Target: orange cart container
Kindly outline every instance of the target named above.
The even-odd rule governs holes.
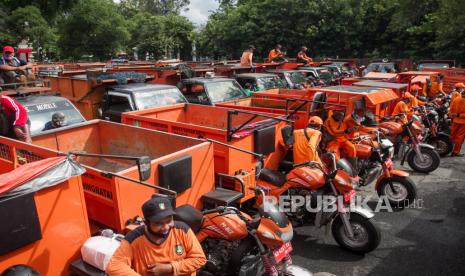
[[[9,199],[1,198],[0,203],[1,217],[16,212],[8,208],[20,207],[22,215],[8,218],[8,223],[2,223],[2,231],[8,231],[7,227],[14,227],[17,237],[7,236],[13,238],[19,247],[10,251],[0,256],[0,272],[15,264],[27,264],[43,275],[69,275],[68,269],[70,262],[80,256],[80,247],[90,236],[89,224],[86,209],[81,177],[75,176],[54,186],[42,189],[36,192],[14,197]],[[12,149],[29,148],[34,147],[0,136],[0,166],[3,172],[14,169],[14,164],[8,156]],[[35,169],[28,166],[23,169]],[[23,227],[16,227],[17,222]],[[17,238],[19,230],[21,238]],[[13,171],[12,173],[22,173]],[[6,244],[1,244],[1,248]]]
[[[364,97],[367,108],[375,114],[382,116],[389,115],[391,102],[396,100],[399,97],[390,89],[367,87],[363,87],[340,85],[339,86],[321,87],[315,87],[310,89],[304,90],[280,89],[276,89],[253,93],[252,98],[261,99],[286,99],[291,98],[313,100],[317,94],[325,94],[325,101],[329,104],[335,104],[347,106],[351,106],[350,103],[354,101],[354,97]]]
[[[202,208],[201,199],[202,195],[214,189],[213,148],[212,144],[195,139],[99,120],[94,120],[82,124],[66,127],[42,134],[33,138],[33,145],[20,144],[20,147],[10,142],[6,145],[8,161],[12,163],[17,162],[18,156],[25,158],[29,161],[54,156],[59,152],[84,152],[100,154],[135,156],[147,156],[151,159],[152,170],[148,182],[177,192],[176,204],[190,204]],[[158,190],[154,187],[149,187],[132,182],[114,175],[126,177],[138,180],[139,172],[135,162],[94,157],[78,157],[78,161],[87,168],[87,173],[82,178],[89,219],[118,231],[124,230],[127,220],[141,214],[140,206]],[[169,177],[173,175],[173,170],[178,164],[180,169],[175,174],[185,173],[190,181],[179,183],[171,181]]]
[[[255,156],[227,146],[227,145],[258,154],[269,155],[265,161],[265,167],[275,160],[273,153],[278,146],[276,137],[284,123],[275,124],[275,120],[238,112],[234,110],[219,107],[191,104],[180,104],[172,106],[123,113],[122,123],[193,137],[208,138],[228,145],[214,143],[214,165],[216,173],[223,173],[241,178],[245,185],[244,196],[240,201],[243,202],[254,197],[254,192],[248,189],[255,185],[255,172],[258,160]],[[244,129],[234,132],[242,125],[249,126]],[[233,189],[241,188],[236,185]],[[275,118],[281,117],[274,114]]]
[[[108,85],[113,85],[117,84],[117,80],[113,79],[108,79],[100,80],[88,78],[86,74],[77,74],[79,75],[56,76],[50,76],[45,78],[50,81],[51,90],[55,91],[59,91],[62,96],[70,100],[80,111],[83,116],[88,120],[99,118],[99,114],[98,110],[100,106],[103,97]],[[131,79],[127,80],[131,82]],[[152,76],[147,77],[151,78]]]

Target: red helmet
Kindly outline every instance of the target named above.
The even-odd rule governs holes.
[[[309,118],[308,123],[310,125],[323,125],[323,120],[318,116],[313,116]]]

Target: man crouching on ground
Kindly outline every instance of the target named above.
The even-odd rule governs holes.
[[[207,262],[201,246],[195,235],[189,227],[184,223],[173,220],[174,211],[169,200],[161,197],[154,197],[143,204],[142,209],[146,224],[128,233],[115,253],[108,264],[107,271],[108,275],[112,276],[127,275],[196,275],[196,270],[200,268]]]

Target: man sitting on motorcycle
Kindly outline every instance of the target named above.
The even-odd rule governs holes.
[[[407,119],[408,118],[410,118],[414,113],[411,104],[413,96],[408,92],[406,92],[402,97],[401,99],[396,105],[391,115],[394,116],[402,114],[406,114],[407,118],[406,119],[404,115],[401,119],[402,123],[407,123]]]
[[[452,156],[463,156],[461,152],[461,148],[463,143],[465,139],[465,92],[462,88],[462,91],[460,95],[455,97],[451,104],[449,113],[449,117],[452,118],[451,134],[451,138],[454,144],[453,153],[452,151]]]
[[[346,120],[344,120],[344,110],[337,109],[330,112],[328,119],[325,121],[324,126],[330,140],[326,147],[326,151],[331,151],[335,153],[337,159],[341,158],[341,149],[351,164],[354,165],[356,164],[356,148],[354,144],[348,139],[346,135],[353,131],[348,125]]]
[[[318,152],[318,147],[322,137],[321,129],[323,122],[321,118],[317,116],[312,116],[314,117],[309,118],[307,127],[303,129],[295,130],[293,134],[294,138],[293,151],[293,156],[294,164],[299,164],[310,161],[316,161],[321,163]]]
[[[110,260],[106,271],[109,276],[116,275],[196,275],[196,271],[206,263],[206,257],[200,244],[192,230],[184,223],[173,220],[174,211],[170,201],[166,198],[156,196],[145,202],[142,207],[142,212],[144,216],[146,225],[143,225],[128,233]]]
[[[411,107],[415,107],[422,106],[426,104],[425,102],[418,99],[419,92],[422,88],[419,85],[415,84],[410,87],[410,93],[412,97],[411,98],[411,104],[410,102]]]

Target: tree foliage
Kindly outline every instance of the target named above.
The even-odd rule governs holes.
[[[293,57],[302,45],[309,47],[311,55],[323,57],[356,57],[379,58],[383,57],[440,58],[452,58],[465,62],[464,53],[465,33],[464,24],[463,1],[459,0],[265,0],[261,1],[243,0],[234,1],[226,0],[219,0],[220,8],[211,15],[208,22],[198,35],[199,52],[206,56],[237,58],[248,43],[257,46],[258,55],[264,56],[277,43],[283,44],[289,54]]]
[[[99,59],[106,59],[111,57],[117,51],[123,49],[130,38],[124,18],[117,12],[117,6],[110,0],[79,0],[73,7],[68,15],[66,15],[60,23],[59,28],[60,37],[59,44],[63,57],[78,58],[85,54],[93,55]]]
[[[186,9],[190,2],[189,0],[122,0],[120,4],[122,8],[129,12],[133,15],[138,12],[146,12],[150,13],[154,15],[158,15],[179,14],[180,10]]]

